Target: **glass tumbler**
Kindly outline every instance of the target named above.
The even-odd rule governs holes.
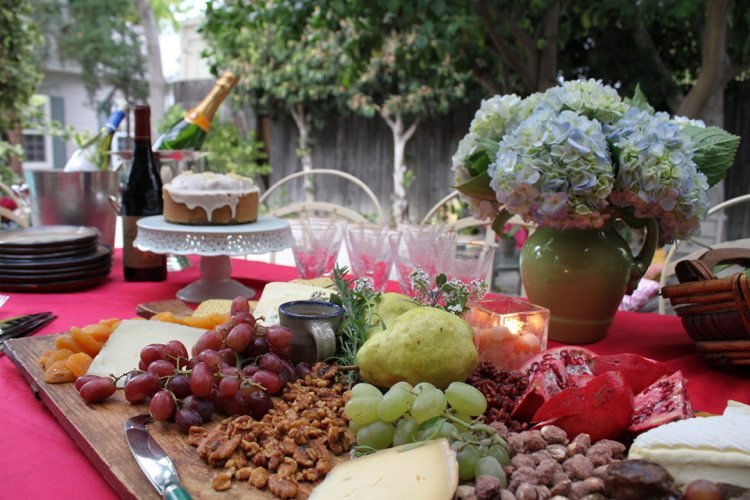
[[[415,293],[411,279],[411,274],[416,270],[424,271],[432,284],[437,276],[442,271],[439,266],[438,253],[438,243],[445,241],[454,241],[457,234],[446,225],[399,225],[401,236],[400,240],[392,242],[391,249],[401,292],[406,295],[414,297]]]
[[[330,274],[332,270],[341,246],[343,235],[343,221],[336,219],[311,219],[303,218],[289,222],[293,238],[292,248],[299,277],[303,279],[311,279]]]
[[[491,273],[494,257],[494,246],[485,243],[453,241],[449,240],[438,243],[437,259],[440,264],[440,271],[446,275],[447,279],[457,279],[467,285],[476,280],[485,281],[490,287]]]

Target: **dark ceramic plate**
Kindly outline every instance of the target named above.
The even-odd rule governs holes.
[[[111,269],[112,264],[111,260],[93,265],[72,267],[61,269],[26,270],[22,272],[14,272],[4,269],[0,269],[0,282],[9,283],[29,283],[76,279],[98,275],[103,272],[109,273]]]
[[[105,245],[98,245],[95,243],[84,250],[73,250],[62,252],[52,252],[44,254],[32,254],[28,253],[12,254],[0,252],[0,268],[8,267],[23,268],[30,268],[28,267],[40,268],[59,267],[84,263],[99,259],[103,259],[104,254],[109,255],[112,253],[112,249]]]
[[[6,259],[0,256],[0,273],[12,274],[37,273],[45,273],[47,270],[52,271],[83,267],[93,267],[112,261],[112,250],[108,247],[104,245],[99,245],[96,250],[85,255],[47,259],[38,258],[38,257],[23,259]]]
[[[70,257],[69,258],[86,256],[96,251],[99,245],[94,241],[83,246],[70,247],[70,246],[58,248],[54,247],[43,247],[18,250],[5,251],[5,249],[0,249],[0,259],[15,260],[39,260],[56,259]]]
[[[107,279],[108,273],[100,276],[84,278],[84,279],[58,281],[46,283],[35,283],[13,284],[0,282],[0,291],[15,292],[26,292],[41,293],[46,292],[50,293],[61,292],[67,292],[80,290],[94,286],[102,282]]]
[[[35,248],[44,247],[60,247],[69,246],[77,244],[81,245],[94,242],[99,238],[99,232],[96,228],[84,226],[69,226],[58,225],[54,226],[39,226],[28,228],[21,228],[0,232],[0,249]]]

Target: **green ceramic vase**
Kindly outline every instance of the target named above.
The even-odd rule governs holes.
[[[523,246],[520,261],[521,277],[529,300],[533,303],[550,309],[549,339],[560,342],[579,344],[596,342],[605,336],[626,291],[632,291],[650,263],[658,240],[655,223],[650,226],[644,245],[638,256],[634,257],[627,243],[612,227],[592,230],[537,228]]]

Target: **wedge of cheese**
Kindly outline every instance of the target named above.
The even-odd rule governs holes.
[[[197,340],[207,330],[189,327],[174,323],[142,320],[123,320],[112,333],[90,365],[86,374],[104,376],[113,375],[118,376],[138,368],[141,350],[148,344],[157,343],[165,343],[171,340],[178,340],[182,342],[189,352]],[[122,387],[125,381],[124,377],[118,380],[118,387]]]
[[[454,452],[444,438],[423,443],[419,445],[409,444],[377,452],[371,455],[340,463],[329,472],[324,481],[315,488],[310,496],[310,500],[350,499],[355,500],[385,500],[398,499],[421,500],[452,500],[458,484],[458,465]]]
[[[629,452],[629,458],[639,458],[655,462],[665,467],[680,485],[684,486],[696,479],[705,479],[750,488],[750,435],[747,431],[750,426],[750,406],[738,402],[730,401],[722,416],[697,417],[666,424],[643,433],[634,440]]]
[[[265,285],[261,296],[253,312],[253,314],[260,324],[268,326],[268,325],[279,324],[278,307],[285,302],[301,300],[309,300],[315,295],[319,295],[325,299],[331,296],[332,289],[322,287],[296,283],[278,282],[271,282]]]

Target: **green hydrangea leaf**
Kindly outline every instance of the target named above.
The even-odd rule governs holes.
[[[630,98],[625,98],[624,101],[627,104],[650,113],[654,113],[655,109],[650,105],[645,95],[642,91],[639,84],[637,84],[632,97]]]
[[[707,177],[709,186],[713,186],[723,179],[727,169],[732,165],[740,141],[739,137],[717,127],[709,127],[703,128],[689,125],[684,128],[684,132],[689,136],[694,145],[694,160],[699,170]]]
[[[495,192],[490,186],[490,178],[486,171],[478,175],[477,175],[465,183],[454,187],[455,189],[468,196],[482,200],[493,201],[497,200]]]

